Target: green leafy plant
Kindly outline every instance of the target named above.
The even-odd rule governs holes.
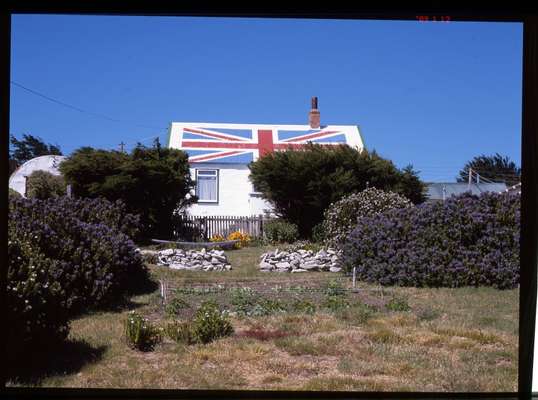
[[[256,297],[252,289],[247,287],[243,288],[235,288],[230,290],[231,304],[233,307],[234,311],[241,315],[248,315],[252,309],[256,304]]]
[[[166,335],[171,339],[178,343],[190,345],[196,342],[195,337],[193,332],[192,323],[188,322],[174,320],[166,323],[164,330]]]
[[[282,313],[287,311],[285,304],[278,300],[269,299],[261,297],[257,301],[250,311],[248,315],[256,317],[270,315],[278,313]]]
[[[189,303],[186,301],[184,299],[181,295],[177,295],[171,299],[165,307],[165,312],[168,317],[177,317],[181,311],[190,307]]]
[[[193,334],[197,342],[204,343],[208,343],[220,338],[233,334],[233,327],[229,320],[226,312],[221,312],[217,304],[213,301],[205,301],[197,311],[192,324]]]
[[[399,311],[403,311],[405,312],[410,310],[410,307],[406,298],[402,296],[396,295],[389,300],[390,301],[386,304],[386,308],[389,310],[399,312]]]
[[[333,279],[328,282],[326,286],[325,291],[326,296],[330,297],[335,296],[342,296],[346,293],[344,288],[342,284],[336,280]]]
[[[146,318],[144,318],[139,314],[133,311],[131,311],[124,323],[126,340],[129,347],[142,351],[150,351],[154,349],[155,345],[162,340],[161,330],[155,326]]]
[[[275,243],[292,243],[299,238],[298,227],[294,224],[284,220],[277,219],[267,222],[264,226],[264,234],[268,241]]]
[[[298,313],[310,314],[314,314],[316,311],[316,305],[312,302],[308,300],[304,299],[297,299],[292,303],[291,308],[291,310]]]

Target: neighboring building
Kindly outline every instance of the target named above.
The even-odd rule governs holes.
[[[263,214],[272,211],[272,207],[262,198],[260,193],[255,192],[249,178],[248,164],[269,152],[290,149],[299,149],[308,142],[330,145],[347,144],[360,150],[365,147],[358,126],[338,125],[320,125],[319,111],[317,107],[317,98],[313,98],[308,125],[239,124],[229,123],[195,123],[173,122],[170,128],[168,146],[188,152],[192,178],[196,181],[195,193],[199,199],[197,203],[189,207],[187,211],[192,216],[242,216]]]
[[[9,179],[9,188],[10,188],[18,192],[24,197],[26,193],[26,178],[35,171],[41,170],[49,172],[54,175],[61,175],[59,169],[59,164],[67,158],[65,156],[51,155],[47,155],[34,158],[24,163],[13,172]]]
[[[499,193],[504,191],[508,188],[505,183],[471,183],[471,184],[460,182],[451,182],[449,183],[426,183],[427,189],[427,201],[444,200],[453,195],[459,195],[469,191],[473,194],[478,195],[485,192],[494,192]]]

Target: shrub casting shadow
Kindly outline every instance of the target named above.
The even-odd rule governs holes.
[[[68,340],[59,344],[30,351],[25,354],[18,354],[9,361],[7,371],[8,380],[18,384],[31,386],[40,384],[42,380],[49,376],[60,375],[66,375],[78,372],[81,368],[87,364],[99,361],[102,357],[108,346],[101,346],[95,347],[82,340]]]

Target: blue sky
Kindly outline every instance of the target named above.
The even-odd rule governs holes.
[[[453,181],[460,168],[474,156],[499,152],[520,164],[522,73],[522,23],[427,22],[220,18],[15,15],[12,21],[11,79],[18,84],[89,112],[83,113],[54,103],[11,85],[10,133],[18,137],[29,133],[59,145],[66,154],[83,145],[117,150],[119,142],[129,143],[128,150],[139,140],[149,145],[153,136],[159,135],[165,144],[170,121],[203,122],[306,124],[311,96],[318,96],[322,124],[348,124],[359,125],[368,149],[374,149],[400,167],[412,163],[426,181]],[[118,121],[102,118],[90,113],[102,114]]]

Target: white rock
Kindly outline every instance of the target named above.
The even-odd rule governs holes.
[[[160,255],[167,256],[172,256],[174,253],[174,249],[166,249],[161,251],[160,250]]]
[[[272,265],[266,262],[263,262],[263,260],[260,264],[260,269],[265,270],[270,270],[274,267]]]
[[[229,271],[230,269],[231,271],[232,267],[230,264],[226,264],[224,268]]]
[[[170,263],[169,268],[177,270],[181,270],[186,269],[188,268],[183,264],[171,264]]]
[[[289,269],[291,265],[289,264],[291,263],[285,262],[281,262],[276,264],[277,269]]]
[[[295,268],[297,269],[292,269],[291,273],[292,272],[293,273],[308,272],[307,270],[299,268]]]
[[[331,266],[329,270],[331,271],[329,272],[341,272],[342,268]]]

